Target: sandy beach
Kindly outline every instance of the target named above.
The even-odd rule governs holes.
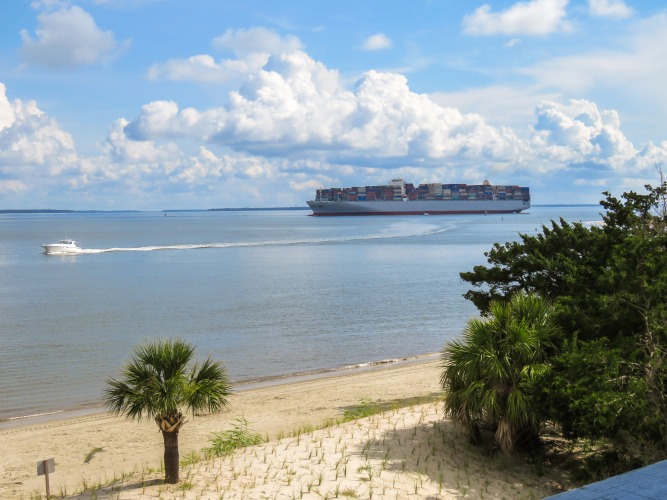
[[[393,409],[377,415],[311,431],[322,426],[327,419],[337,419],[362,400],[383,403],[422,397],[426,400],[440,393],[438,360],[434,358],[415,364],[383,367],[369,371],[342,372],[330,377],[240,391],[230,397],[230,409],[219,414],[192,418],[181,430],[179,440],[181,458],[208,445],[212,433],[231,429],[236,419],[246,418],[252,430],[268,436],[269,442],[240,450],[229,456],[199,462],[182,468],[180,485],[163,486],[159,469],[163,451],[162,437],[152,421],[133,422],[104,413],[0,430],[4,451],[0,459],[0,498],[30,498],[44,492],[44,478],[36,475],[36,462],[42,459],[55,458],[56,472],[50,476],[51,494],[88,498],[388,498],[543,498],[567,486],[559,473],[551,471],[541,476],[519,459],[500,455],[490,456],[481,449],[469,446],[458,430],[444,416],[438,401]],[[102,484],[107,487],[80,495],[82,487]],[[86,455],[95,450],[87,464]]]

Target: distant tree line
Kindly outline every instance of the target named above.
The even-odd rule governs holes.
[[[444,350],[442,378],[448,413],[466,428],[471,438],[479,440],[487,430],[498,447],[507,450],[536,445],[543,429],[550,424],[571,441],[572,448],[584,444],[590,452],[581,462],[591,477],[604,477],[667,458],[667,184],[661,174],[660,187],[646,186],[646,194],[624,193],[620,200],[604,192],[602,224],[569,223],[561,218],[535,235],[520,235],[520,241],[498,244],[485,254],[488,262],[459,275],[473,287],[465,296],[480,310],[482,317],[469,323],[462,339],[447,345]]]

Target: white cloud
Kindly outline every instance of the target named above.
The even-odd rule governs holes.
[[[166,163],[170,161],[178,161],[181,155],[179,149],[173,144],[162,144],[158,145],[152,141],[136,141],[128,138],[125,132],[125,128],[128,124],[128,121],[124,119],[118,119],[113,123],[108,132],[104,150],[112,161],[121,164],[132,165]]]
[[[430,94],[430,98],[435,102],[444,107],[452,107],[460,110],[465,113],[477,113],[483,116],[488,122],[497,126],[508,126],[518,131],[523,129],[534,118],[534,109],[544,100],[556,100],[560,98],[560,92],[548,92],[536,85],[525,85],[520,87],[508,85],[498,85],[451,92],[438,92]]]
[[[634,10],[626,5],[623,0],[589,0],[589,11],[592,16],[603,17],[626,18],[632,16]]]
[[[240,79],[262,67],[268,59],[268,55],[262,54],[243,60],[222,60],[217,63],[211,55],[204,54],[182,59],[173,59],[163,63],[152,65],[148,72],[148,78],[153,79],[166,79],[176,81],[196,82],[210,84],[220,84],[235,79]]]
[[[224,34],[214,39],[211,44],[215,50],[230,52],[237,57],[216,61],[213,56],[206,54],[198,55],[183,59],[173,59],[163,63],[153,65],[149,70],[148,75],[150,79],[157,79],[164,78],[176,81],[185,81],[212,84],[218,84],[236,80],[240,81],[248,75],[259,71],[267,62],[270,56],[295,51],[301,49],[301,42],[294,36],[282,36],[270,30],[263,28],[252,28],[248,29],[227,30]]]
[[[299,39],[293,36],[282,36],[271,30],[259,27],[255,27],[248,29],[229,29],[222,35],[213,40],[212,45],[215,49],[229,51],[240,56],[257,53],[276,54],[287,52],[291,52],[302,49],[302,45]]]
[[[559,88],[563,93],[580,95],[590,89],[615,89],[626,98],[632,98],[632,92],[627,92],[630,88],[644,96],[653,95],[652,101],[661,107],[667,99],[667,88],[663,85],[667,72],[667,15],[661,14],[642,21],[633,26],[632,32],[621,39],[623,49],[614,50],[608,49],[586,52],[576,55],[547,59],[535,65],[519,70],[522,74],[530,76],[534,79],[537,85],[543,88]]]
[[[369,51],[375,51],[387,49],[393,46],[392,40],[382,33],[377,33],[367,38],[363,45],[363,49]]]
[[[129,200],[150,208],[165,208],[164,203],[184,207],[293,205],[306,199],[313,187],[354,183],[383,183],[395,174],[416,182],[455,180],[478,182],[488,177],[494,182],[553,183],[590,190],[591,196],[598,196],[601,179],[615,185],[652,180],[655,163],[667,161],[667,143],[635,145],[624,134],[619,113],[613,109],[603,109],[591,100],[581,99],[563,102],[555,80],[547,80],[546,67],[533,68],[535,85],[478,89],[473,93],[419,94],[411,90],[404,75],[374,71],[361,75],[352,89],[345,85],[338,74],[299,49],[300,43],[282,45],[278,53],[264,52],[266,45],[236,32],[219,45],[239,51],[236,56],[217,63],[210,55],[190,58],[202,67],[239,67],[236,76],[240,81],[224,106],[205,109],[181,108],[176,101],[156,101],[145,104],[134,119],[119,118],[111,125],[99,157],[77,158],[72,138],[32,103],[10,102],[0,84],[0,189],[9,196],[21,190],[81,193],[104,193],[96,200],[87,199],[88,206],[114,206],[114,199]],[[651,41],[663,23],[656,20],[643,26],[628,52],[628,65],[632,55],[653,58],[661,53],[661,39]],[[611,55],[596,67],[563,60],[561,69],[580,69],[588,79],[613,61]],[[267,199],[264,193],[277,191],[278,198]],[[65,181],[50,183],[55,174]],[[123,208],[140,208],[125,201]],[[539,102],[546,94],[551,100]]]
[[[228,106],[200,112],[191,108],[180,110],[174,102],[153,102],[143,107],[141,114],[125,128],[131,138],[153,140],[186,136],[192,140],[202,140],[254,154],[276,156],[328,158],[332,161],[341,162],[345,159],[366,158],[373,162],[388,158],[409,160],[416,154],[423,161],[439,162],[446,157],[456,161],[477,156],[505,163],[520,145],[510,130],[490,127],[479,115],[461,113],[454,109],[440,107],[426,96],[411,92],[404,76],[370,71],[361,78],[352,92],[342,86],[337,72],[329,70],[300,51],[271,57],[263,69],[249,77],[239,91],[231,92]]]
[[[11,102],[7,98],[5,85],[0,82],[0,192],[4,195],[27,192],[38,183],[55,183],[62,174],[70,175],[75,168],[77,159],[74,147],[74,142],[70,134],[62,130],[56,122],[39,109],[34,101],[24,102],[18,99]]]
[[[515,181],[520,173],[529,181],[532,175],[558,176],[559,181],[575,183],[596,193],[601,178],[614,180],[651,178],[653,165],[667,158],[667,147],[649,144],[638,150],[623,133],[619,114],[614,110],[600,110],[595,103],[581,99],[562,104],[552,100],[534,104],[540,94],[536,91],[528,100],[506,88],[504,93],[516,107],[535,108],[535,125],[521,138],[511,128],[500,125],[502,112],[497,112],[498,126],[491,126],[479,113],[463,112],[445,103],[456,101],[456,96],[434,96],[434,100],[411,91],[402,75],[370,71],[363,75],[352,90],[344,88],[337,74],[300,51],[273,57],[236,92],[231,92],[228,106],[204,110],[180,109],[175,102],[155,102],[144,106],[140,115],[122,129],[140,143],[140,139],[158,142],[179,138],[209,144],[183,160],[172,179],[199,186],[205,179],[219,179],[230,175],[240,182],[245,177],[261,183],[280,175],[308,174],[293,189],[332,183],[343,184],[346,177],[381,182],[393,174],[413,176],[418,182],[443,178],[483,179],[487,176]],[[234,154],[222,157],[212,153],[212,147],[233,148]]]
[[[14,179],[6,180],[0,179],[0,193],[6,195],[10,193],[15,194],[21,193],[26,191],[30,188],[27,184],[19,180]]]
[[[69,69],[108,61],[119,49],[112,31],[102,31],[89,13],[77,6],[72,6],[68,8],[64,7],[54,12],[43,13],[38,16],[39,27],[36,31],[36,38],[32,37],[26,30],[20,30],[23,43],[21,54],[28,63],[52,69]],[[121,49],[128,46],[129,40],[122,44]]]
[[[569,161],[574,162],[593,161],[606,164],[613,168],[622,168],[625,162],[636,156],[637,152],[621,131],[620,119],[617,112],[613,110],[600,111],[594,103],[583,100],[572,100],[566,105],[545,101],[536,110],[536,121],[535,128],[542,146],[547,151],[553,151],[558,150],[569,155]]]
[[[69,162],[74,155],[74,142],[70,134],[61,130],[57,123],[40,110],[34,101],[24,102],[16,100],[11,104],[6,96],[5,85],[0,83],[0,151],[0,168],[5,172],[12,172],[23,167],[43,166]]]
[[[491,12],[491,6],[486,4],[478,8],[471,14],[464,17],[463,24],[463,31],[468,34],[473,35],[547,35],[552,33],[570,29],[566,19],[566,7],[569,0],[531,0],[529,1],[516,3],[506,10],[497,13]]]
[[[6,86],[2,83],[0,83],[0,133],[4,129],[8,128],[14,123],[16,118],[14,112],[13,106],[9,101],[6,95]]]

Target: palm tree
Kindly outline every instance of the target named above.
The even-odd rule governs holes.
[[[122,369],[122,380],[109,379],[103,402],[112,413],[125,416],[130,419],[153,418],[162,433],[164,444],[165,483],[179,483],[179,467],[178,434],[186,419],[183,413],[191,409],[193,416],[198,412],[207,411],[211,413],[217,412],[228,405],[227,396],[231,394],[231,388],[225,369],[221,364],[207,360],[201,365],[189,366],[194,354],[194,347],[180,340],[166,340],[147,343],[136,350],[134,358]]]
[[[559,331],[555,320],[553,307],[537,295],[514,294],[508,302],[492,300],[487,318],[470,318],[464,331],[463,339],[450,342],[444,347],[441,383],[445,392],[445,410],[453,419],[464,427],[473,441],[479,442],[482,430],[486,429],[495,433],[494,440],[502,450],[510,451],[526,440],[534,441],[539,435],[539,418],[526,392],[526,384],[536,376],[548,370],[547,359],[553,348],[551,341]]]

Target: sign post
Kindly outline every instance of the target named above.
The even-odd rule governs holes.
[[[49,473],[55,472],[55,463],[53,458],[42,460],[37,462],[37,476],[43,475],[45,476],[46,488],[46,496],[47,500],[51,500],[50,499]]]

